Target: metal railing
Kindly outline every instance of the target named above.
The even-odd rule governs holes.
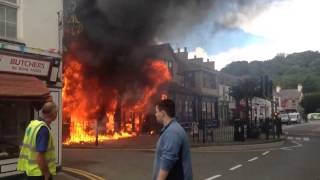
[[[199,126],[199,123],[195,122],[179,122],[189,135],[191,140],[196,143],[221,143],[230,142],[234,141],[234,126],[231,126],[217,127],[214,125],[208,123],[204,126]]]

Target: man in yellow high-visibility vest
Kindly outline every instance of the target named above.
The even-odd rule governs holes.
[[[48,180],[52,179],[52,176],[56,174],[56,163],[54,142],[53,137],[51,133],[50,124],[56,119],[57,115],[57,109],[56,105],[52,102],[48,102],[44,104],[41,110],[41,117],[37,120],[32,120],[26,129],[19,157],[17,170],[20,171],[25,172],[28,180]]]

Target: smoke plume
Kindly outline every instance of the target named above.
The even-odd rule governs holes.
[[[127,101],[134,103],[136,99],[140,99],[139,95],[145,87],[152,86],[153,82],[146,74],[151,73],[152,69],[148,68],[148,61],[153,58],[148,52],[150,46],[155,44],[157,39],[164,40],[186,37],[188,33],[204,23],[209,22],[219,27],[214,31],[222,31],[230,27],[233,27],[250,20],[277,0],[160,0],[156,1],[152,0],[80,0],[76,9],[76,14],[83,28],[82,33],[74,39],[70,46],[71,51],[80,61],[85,67],[85,76],[89,78],[93,77],[97,78],[99,85],[107,90],[110,87],[115,88],[121,98],[128,97]],[[88,92],[93,90],[88,87]]]

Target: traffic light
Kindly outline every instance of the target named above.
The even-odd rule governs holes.
[[[267,97],[271,98],[273,94],[273,84],[272,80],[269,80],[268,85],[267,93],[268,91],[267,96]]]
[[[260,96],[263,97],[265,96],[265,85],[264,76],[260,76]]]
[[[269,80],[269,77],[266,75],[264,75],[260,77],[260,85],[261,97],[267,98],[268,97],[272,97],[273,89],[273,84],[272,80]]]

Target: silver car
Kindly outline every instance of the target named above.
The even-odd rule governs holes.
[[[290,119],[288,114],[286,113],[281,113],[283,114],[279,114],[280,119],[281,117],[281,122],[284,124],[289,124],[290,123]]]

